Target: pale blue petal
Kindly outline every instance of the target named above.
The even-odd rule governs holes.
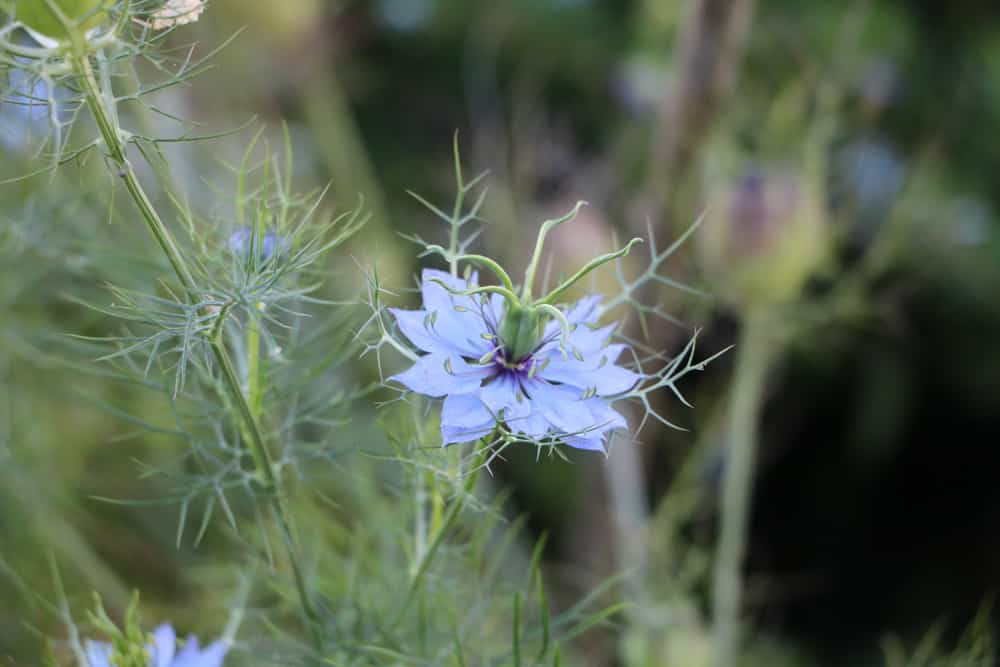
[[[606,358],[607,362],[614,363],[618,361],[622,354],[628,347],[626,344],[610,344],[603,348],[599,353],[598,358],[602,357]]]
[[[614,364],[608,364],[603,367],[593,371],[594,383],[596,387],[598,396],[607,397],[623,394],[633,389],[644,376],[638,373]]]
[[[549,364],[555,362],[576,364],[580,370],[592,370],[617,361],[628,347],[624,344],[616,343],[615,344],[603,345],[597,347],[584,354],[576,347],[575,352],[580,352],[579,356],[573,353],[574,349],[569,349],[565,355],[558,348],[558,344],[544,351],[542,355],[535,355],[550,360]]]
[[[622,429],[627,431],[628,425],[624,417],[618,412],[605,400],[596,397],[587,400],[586,403],[593,417],[596,432],[603,434],[609,431]]]
[[[567,436],[563,438],[565,443],[573,448],[590,451],[598,451],[605,452],[604,441],[603,436],[590,437],[580,436]]]
[[[200,667],[200,659],[201,653],[197,637],[193,635],[189,635],[183,645],[174,662],[170,667]]]
[[[453,304],[457,304],[470,307],[474,306],[474,298],[470,296],[464,296],[452,294],[449,289],[457,292],[472,289],[478,286],[477,273],[473,273],[468,281],[441,270],[431,269],[423,269],[421,275],[421,290],[425,310],[445,310]]]
[[[487,435],[496,425],[495,417],[477,396],[469,394],[451,394],[446,397],[442,405],[441,418],[442,440],[445,445],[456,442],[467,442]]]
[[[607,342],[618,324],[613,323],[602,327],[594,328],[586,324],[580,324],[571,329],[566,347],[566,354],[572,356],[578,354],[589,356],[607,346]],[[553,356],[557,354],[563,357],[563,350],[559,348],[562,344],[560,332],[558,328],[553,331],[545,336],[546,342],[537,349],[536,355],[543,356]]]
[[[495,422],[491,421],[489,423],[473,428],[442,426],[442,446],[446,446],[452,444],[464,443],[474,441],[489,435],[495,427]]]
[[[88,663],[87,667],[112,667],[110,661],[112,650],[112,646],[107,643],[88,640],[85,644],[85,652]]]
[[[426,327],[429,314],[424,310],[411,311],[391,308],[389,309],[403,335],[415,346],[424,352],[449,354],[458,352],[454,346],[435,335]]]
[[[423,310],[410,311],[390,308],[400,330],[411,343],[423,351],[433,353],[445,353],[478,358],[490,349],[491,343],[482,336],[489,331],[480,313],[455,313],[455,315],[472,316],[461,318],[460,322],[441,314],[441,311],[432,311],[436,314]]]
[[[221,641],[216,641],[211,644],[203,651],[200,662],[197,667],[221,667],[228,650],[228,644]]]
[[[620,355],[625,346],[621,345],[612,345],[581,360],[573,356],[564,357],[559,353],[549,355],[547,364],[538,371],[538,376],[549,381],[562,383],[584,390],[595,389],[598,396],[612,396],[624,393],[632,389],[643,376],[613,363]]]
[[[590,323],[596,322],[600,315],[602,310],[599,306],[602,299],[600,295],[593,294],[581,299],[571,308],[565,312],[566,318],[571,325]]]
[[[593,425],[593,419],[591,413],[585,403],[581,398],[581,393],[575,389],[559,385],[553,385],[540,381],[534,381],[528,389],[533,405],[547,421],[559,431],[566,433],[573,433],[585,430]]]
[[[517,430],[537,439],[544,437],[549,427],[554,427],[555,434],[575,448],[603,451],[606,434],[612,430],[628,428],[623,416],[613,409],[606,400],[594,397],[582,400],[578,391],[564,385],[549,385],[542,381],[535,381],[528,388],[532,398],[533,412]],[[545,426],[539,423],[537,416],[544,416]]]
[[[643,376],[614,364],[608,364],[601,368],[590,370],[573,368],[573,364],[568,363],[558,364],[553,362],[537,374],[542,378],[553,382],[557,382],[572,386],[583,391],[596,390],[596,396],[613,396],[629,392]]]
[[[174,658],[176,647],[176,637],[175,632],[170,624],[162,624],[153,631],[153,635],[154,643],[152,653],[154,667],[171,667]]]
[[[464,394],[472,392],[479,388],[481,381],[491,372],[487,367],[469,364],[457,355],[430,354],[419,358],[411,368],[387,379],[400,383],[412,391],[432,397],[440,397],[449,394]]]
[[[476,427],[491,421],[495,421],[495,417],[475,394],[450,394],[445,399],[442,406],[441,418],[442,424],[452,427],[462,427],[467,428]]]
[[[515,433],[523,434],[535,440],[540,440],[546,437],[549,433],[551,429],[550,423],[545,419],[540,410],[534,410],[523,419],[517,419],[509,422],[509,426],[513,429]]]
[[[499,415],[502,411],[504,420],[524,419],[531,411],[531,403],[521,390],[517,382],[510,375],[504,374],[489,382],[480,389],[479,396],[483,403],[494,415]]]
[[[585,324],[581,324],[577,326],[570,332],[569,339],[569,346],[571,351],[575,350],[585,355],[592,353],[607,345],[608,340],[616,328],[618,323],[612,323],[602,327],[595,327]]]
[[[484,319],[484,308],[479,300],[471,296],[456,295],[446,289],[444,285],[455,291],[464,291],[477,286],[475,274],[468,282],[441,271],[426,268],[421,275],[424,311],[434,316],[427,320],[434,336],[450,345],[464,355],[478,358],[488,350],[491,344],[482,337],[489,332]]]
[[[584,432],[565,437],[566,443],[575,448],[596,451],[605,451],[604,445],[608,433],[615,430],[622,430],[627,429],[627,423],[624,417],[616,411],[604,400],[600,398],[592,398],[585,401],[593,417],[593,425]]]
[[[221,667],[229,647],[223,642],[217,641],[208,646],[204,650],[200,650],[198,641],[196,637],[190,636],[171,667]]]
[[[452,294],[443,285],[457,291],[463,291],[477,286],[475,274],[468,282],[441,271],[427,269],[422,272],[423,309],[414,311],[390,309],[400,329],[407,339],[421,350],[432,353],[456,353],[463,356],[479,358],[490,349],[490,343],[482,336],[491,332],[485,320],[487,308],[475,297]]]
[[[600,295],[591,295],[580,300],[571,309],[563,311],[566,319],[574,331],[580,329],[588,329],[587,325],[595,323],[602,310],[598,307],[601,300]],[[560,334],[561,326],[557,320],[550,320],[546,325],[543,336],[547,340]]]

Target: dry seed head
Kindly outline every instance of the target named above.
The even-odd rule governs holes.
[[[155,30],[161,30],[197,21],[205,8],[205,0],[168,0],[162,7],[151,15],[150,27]]]

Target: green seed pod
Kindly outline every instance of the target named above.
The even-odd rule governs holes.
[[[70,40],[70,32],[53,7],[57,7],[64,17],[82,33],[98,26],[107,16],[108,0],[16,0],[16,18],[26,26],[43,36],[62,41]]]
[[[776,171],[753,170],[720,193],[707,215],[703,229],[698,239],[703,263],[722,297],[741,308],[785,303],[796,298],[807,280],[824,262],[827,254],[828,232],[822,197],[808,179],[795,174]]]
[[[500,336],[510,351],[512,357],[510,361],[517,362],[530,354],[541,337],[544,327],[544,323],[541,316],[534,308],[517,305],[509,305],[508,310],[500,329]]]

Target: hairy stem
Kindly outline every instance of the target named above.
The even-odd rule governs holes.
[[[221,326],[209,342],[214,357],[221,371],[224,385],[239,413],[258,479],[271,501],[289,557],[301,605],[317,649],[322,651],[322,639],[318,625],[319,620],[307,590],[291,517],[281,479],[274,465],[255,414],[241,384],[221,335]],[[148,228],[164,253],[189,300],[197,294],[197,283],[178,246],[141,185],[127,156],[126,147],[122,132],[116,120],[112,92],[103,90],[96,79],[89,55],[83,53],[76,56],[73,61],[87,104],[105,144],[108,157],[117,170]]]
[[[765,380],[774,351],[766,312],[751,312],[745,323],[741,343],[737,346],[738,355],[735,380],[728,417],[728,446],[721,502],[721,525],[714,572],[713,605],[713,627],[716,667],[731,667],[736,664],[739,652],[739,621],[742,590],[741,571],[746,549],[760,413],[763,402]]]

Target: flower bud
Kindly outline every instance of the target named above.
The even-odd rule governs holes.
[[[68,41],[71,36],[66,24],[53,9],[53,5],[63,14],[65,19],[82,34],[96,27],[107,18],[108,0],[16,0],[16,18],[28,28],[42,37],[58,41]]]

